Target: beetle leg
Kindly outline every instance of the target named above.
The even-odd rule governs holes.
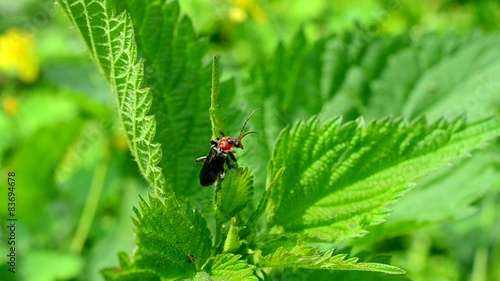
[[[200,157],[196,158],[196,162],[204,162],[207,157],[208,156],[202,156],[204,157]]]
[[[228,152],[228,153],[233,161],[236,162],[237,162],[236,158],[233,153],[234,152]]]

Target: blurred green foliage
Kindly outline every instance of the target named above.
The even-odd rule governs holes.
[[[114,98],[107,84],[89,57],[84,45],[59,7],[52,0],[3,1],[0,8],[0,53],[5,52],[8,42],[15,40],[14,47],[20,46],[15,63],[7,64],[7,58],[0,61],[0,164],[2,177],[0,183],[0,217],[3,223],[7,217],[6,176],[9,171],[16,171],[17,252],[19,265],[14,276],[7,271],[7,243],[0,242],[0,280],[60,280],[102,280],[99,269],[117,265],[116,252],[124,250],[131,254],[133,242],[132,206],[139,205],[138,194],[145,194],[148,188],[129,152],[123,130],[119,127]],[[332,34],[348,34],[354,30],[363,36],[344,40],[354,53],[364,43],[386,35],[402,35],[391,42],[380,39],[379,43],[402,47],[419,37],[421,46],[400,54],[389,65],[394,67],[394,72],[385,72],[375,88],[380,92],[391,87],[401,87],[401,91],[408,91],[412,83],[399,80],[396,65],[421,61],[418,50],[430,49],[438,39],[456,46],[481,41],[478,45],[488,46],[497,40],[488,38],[488,34],[497,35],[500,23],[500,5],[498,1],[339,1],[315,1],[187,0],[181,2],[181,12],[188,16],[197,32],[208,37],[210,51],[222,53],[222,77],[226,79],[246,66],[268,63],[255,59],[267,56],[282,48],[284,57],[294,57],[294,53],[286,54],[284,46],[299,44],[306,46]],[[394,216],[384,225],[350,246],[358,252],[374,250],[395,255],[392,263],[408,270],[408,277],[415,280],[497,280],[500,276],[500,218],[500,187],[497,143],[491,150],[482,153],[481,164],[476,159],[466,160],[458,172],[445,171],[420,183],[420,188],[411,193],[394,207]],[[282,127],[319,109],[323,112],[345,114],[350,120],[362,114],[369,119],[393,114],[411,118],[424,113],[434,120],[453,104],[454,113],[468,112],[472,120],[499,111],[499,97],[498,69],[491,69],[476,100],[465,104],[461,95],[432,105],[417,99],[404,108],[386,105],[395,100],[391,97],[378,101],[380,106],[357,111],[364,99],[354,100],[348,95],[342,95],[329,105],[306,102],[307,110],[280,117],[278,124],[269,124],[267,135],[275,136]],[[474,91],[473,86],[452,71],[468,67],[466,73],[473,75],[485,70],[481,60],[469,60],[445,65],[441,71],[428,74],[454,78],[445,85],[436,85],[436,92],[448,92],[447,85],[457,85],[467,91]],[[249,100],[240,92],[226,105],[228,128],[238,128],[246,113],[241,108],[241,103]],[[433,217],[434,212],[427,210],[425,198],[443,198],[442,217]],[[257,140],[267,150],[260,155],[240,155],[245,159],[269,157],[273,140]],[[305,271],[286,271],[284,278],[300,278],[304,276],[323,278],[319,272],[312,276]],[[423,52],[440,59],[452,53],[452,49]],[[252,167],[257,181],[265,181],[263,167]],[[279,95],[273,85],[261,88],[263,95]],[[487,62],[495,59],[478,47],[473,50]],[[416,219],[420,227],[409,236],[405,225],[413,225]],[[393,234],[391,239],[380,240],[376,231]],[[15,28],[22,39],[9,39],[8,35]],[[287,100],[291,108],[301,100]],[[260,75],[272,73],[274,69],[264,69]],[[288,70],[294,69],[292,65],[282,73],[285,80]],[[434,34],[426,36],[430,32],[445,34],[440,38]],[[354,273],[355,278],[363,278],[363,273]],[[454,191],[468,187],[468,193]],[[446,188],[432,189],[434,183]],[[34,57],[29,56],[32,41]],[[0,236],[7,236],[3,227]]]

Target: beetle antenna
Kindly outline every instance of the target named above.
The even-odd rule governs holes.
[[[255,132],[249,132],[245,134],[243,134],[244,129],[247,124],[247,123],[252,116],[255,112],[261,109],[262,108],[255,108],[257,109],[253,110],[247,118],[243,125],[239,135],[239,139],[241,140],[244,136],[250,133],[257,133]]]
[[[252,134],[257,134],[261,136],[263,136],[261,133],[253,131],[249,131],[251,132],[248,132],[244,134],[243,134],[241,138],[243,138],[247,135],[250,134],[254,133]]]

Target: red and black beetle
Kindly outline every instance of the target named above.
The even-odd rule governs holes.
[[[253,133],[258,133],[253,131],[245,133],[243,132],[247,123],[252,116],[259,108],[257,108],[248,116],[241,129],[238,137],[225,136],[224,132],[220,132],[223,137],[217,139],[217,141],[211,140],[211,148],[207,156],[197,158],[196,162],[204,162],[199,175],[200,184],[203,186],[209,186],[215,183],[215,182],[219,177],[223,179],[225,175],[224,162],[226,165],[229,171],[232,167],[228,158],[228,154],[234,162],[237,162],[235,155],[234,157],[235,148],[243,149],[242,139],[247,135]]]

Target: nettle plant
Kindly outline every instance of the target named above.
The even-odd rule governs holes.
[[[483,77],[493,76],[498,65],[500,38],[475,34],[468,36],[446,36],[430,35],[414,42],[405,37],[373,38],[356,33],[322,40],[309,45],[300,33],[289,46],[279,45],[274,56],[251,67],[236,87],[235,79],[228,79],[219,85],[219,68],[217,60],[207,63],[209,41],[196,35],[188,18],[179,15],[179,5],[172,1],[135,1],[58,0],[84,40],[93,58],[109,82],[117,100],[117,107],[131,150],[141,173],[155,191],[135,209],[136,245],[133,255],[119,254],[120,267],[102,270],[106,280],[169,280],[173,279],[222,280],[322,279],[341,278],[364,271],[364,278],[391,279],[406,272],[384,260],[350,257],[348,243],[381,224],[389,214],[389,207],[419,179],[437,169],[459,161],[500,134],[500,121],[492,117],[469,123],[463,117],[433,118],[449,111],[450,101],[473,89],[473,84],[466,74],[481,71]],[[208,153],[210,134],[213,140],[226,130],[223,119],[231,123],[230,128],[240,128],[246,116],[255,108],[263,108],[249,121],[249,126],[264,135],[245,138],[247,146],[238,156],[238,163],[251,168],[236,167],[226,172],[225,179],[208,188],[200,187],[198,175],[202,165],[193,160]],[[240,110],[223,111],[221,105],[235,104],[246,101],[247,107]],[[279,112],[297,112],[297,116],[313,116],[305,121],[281,116]],[[440,205],[443,200],[430,200],[429,208]],[[383,117],[397,114],[415,120],[410,122],[403,118]],[[471,202],[459,201],[456,212]],[[418,226],[410,223],[403,226],[407,229]],[[436,121],[425,121],[424,113]],[[487,99],[490,95],[478,95],[478,99]],[[355,118],[356,113],[363,113],[364,118]],[[342,114],[350,121],[333,116]],[[384,237],[384,231],[378,231],[378,237]]]

